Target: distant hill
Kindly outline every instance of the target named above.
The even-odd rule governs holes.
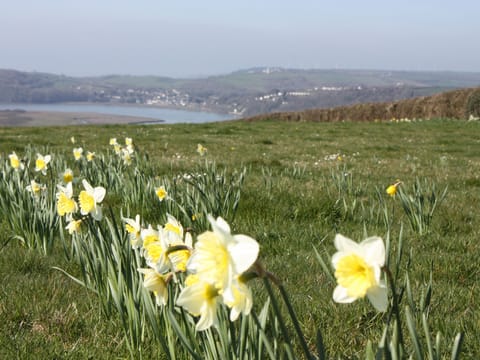
[[[177,79],[165,77],[149,76],[112,75],[96,77],[76,77],[34,72],[30,73],[13,70],[0,70],[0,103],[49,103],[72,102],[117,103],[134,104],[237,114],[242,117],[265,113],[280,112],[333,107],[372,102],[384,102],[430,95],[448,90],[480,86],[480,73],[452,72],[431,72],[364,70],[304,70],[269,67],[262,67],[237,71],[230,74],[192,79]]]
[[[259,115],[244,119],[246,121],[258,121],[265,120],[290,121],[325,122],[348,121],[363,121],[415,119],[450,118],[463,119],[480,118],[480,88],[468,88],[440,93],[435,95],[397,101],[393,102],[371,103],[367,103],[338,107],[327,109],[312,109],[294,112],[285,112]]]

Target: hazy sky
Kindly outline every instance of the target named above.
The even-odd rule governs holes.
[[[3,0],[0,10],[0,68],[57,73],[76,76],[115,74],[145,74],[184,77],[219,74],[256,66],[279,66],[293,68],[353,68],[360,69],[480,71],[480,0],[342,0],[332,1],[310,0],[244,0],[240,1],[212,0],[81,0]]]

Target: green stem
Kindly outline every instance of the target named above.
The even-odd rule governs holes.
[[[382,268],[384,272],[385,272],[392,291],[393,303],[393,313],[395,314],[396,320],[396,324],[398,332],[399,342],[400,344],[404,344],[402,328],[401,327],[401,323],[399,305],[398,298],[396,290],[395,282],[391,273],[388,267],[387,268],[386,266]],[[391,312],[388,319],[388,323],[390,322],[392,313]]]
[[[290,342],[290,338],[283,318],[277,301],[274,293],[269,281],[268,277],[263,277],[263,281],[268,293],[271,300],[274,311],[279,322],[282,334],[283,334],[284,340],[288,346],[289,349],[291,350],[292,347]]]

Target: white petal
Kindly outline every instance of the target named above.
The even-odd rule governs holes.
[[[82,183],[84,187],[87,192],[87,193],[92,194],[93,194],[93,190],[94,191],[92,186],[91,186],[85,178],[84,180],[83,178]]]
[[[93,212],[91,213],[93,218],[98,221],[100,221],[102,218],[102,210],[101,206],[96,206]]]
[[[203,296],[205,289],[205,285],[202,283],[198,283],[191,286],[184,288],[179,295],[176,301],[176,304],[183,307],[190,313],[196,316],[200,314],[202,309],[202,305],[204,301]]]
[[[208,215],[208,219],[211,224],[212,228],[214,232],[219,232],[223,234],[231,234],[231,232],[230,228],[228,224],[223,218],[219,217],[215,220],[211,215]]]
[[[361,255],[360,250],[361,252],[359,244],[352,240],[340,234],[336,234],[334,242],[336,247],[338,251],[344,252],[353,253],[360,255]]]
[[[354,302],[357,298],[349,296],[347,293],[347,289],[339,285],[335,288],[335,289],[333,293],[333,300],[338,303],[350,303]]]
[[[376,287],[370,288],[367,292],[367,296],[370,301],[375,308],[379,311],[384,313],[387,309],[389,304],[388,297],[388,292],[386,287],[384,286],[378,286]]]
[[[360,243],[360,246],[363,248],[365,259],[370,265],[375,265],[381,267],[385,264],[385,246],[383,240],[379,237],[369,237]]]
[[[102,187],[95,187],[97,188],[93,189],[93,196],[95,200],[96,203],[100,203],[104,198],[106,193],[106,189]]]
[[[250,268],[256,260],[258,256],[259,250],[259,245],[256,240],[245,235],[234,235],[235,243],[228,246],[228,250],[230,254],[233,261],[235,270],[238,275],[242,273]]]
[[[213,309],[206,304],[203,305],[201,317],[196,325],[196,331],[202,331],[207,329],[213,325],[216,325],[217,321],[216,312],[216,308],[213,308]]]
[[[51,160],[51,155],[45,155],[47,156],[43,156],[45,157],[43,158],[46,164],[48,164]]]

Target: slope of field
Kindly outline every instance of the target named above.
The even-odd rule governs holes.
[[[472,116],[477,118],[480,114],[480,88],[470,88],[440,93],[435,95],[391,102],[373,103],[369,103],[338,107],[327,109],[312,109],[303,111],[274,113],[266,115],[260,115],[248,118],[247,121],[256,121],[266,119],[289,121],[314,121],[321,122],[344,121],[367,121],[401,119],[416,119],[449,118],[464,119]]]

